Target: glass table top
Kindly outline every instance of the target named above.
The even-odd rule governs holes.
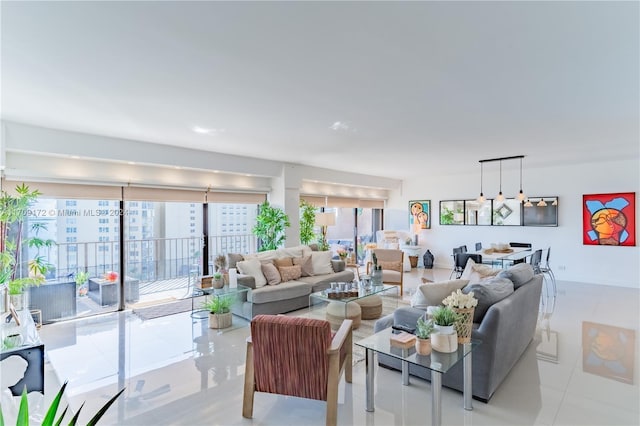
[[[432,350],[431,355],[420,355],[415,352],[415,346],[409,348],[407,356],[403,356],[403,349],[391,345],[390,338],[394,330],[391,328],[387,328],[373,335],[353,343],[366,349],[371,349],[378,353],[384,354],[418,365],[437,371],[441,373],[445,373],[475,349],[481,342],[477,340],[472,340],[470,344],[462,345],[458,345],[458,350],[452,353],[437,352]]]
[[[350,289],[354,292],[354,295],[350,296],[338,297],[335,290],[330,288],[319,292],[312,293],[310,296],[311,297],[327,301],[337,301],[346,303],[367,297],[376,294],[383,293],[391,289],[396,289],[400,287],[392,285],[371,286],[370,288],[366,288],[360,284]],[[357,290],[357,297],[355,294]]]

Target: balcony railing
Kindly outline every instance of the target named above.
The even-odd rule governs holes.
[[[204,245],[204,239],[200,237],[187,237],[185,238],[159,238],[135,240],[125,240],[123,244],[126,265],[125,272],[128,277],[144,282],[186,277],[196,269],[202,274],[202,256]],[[41,253],[53,267],[46,278],[53,279],[66,279],[72,277],[79,270],[87,271],[90,277],[99,277],[110,271],[120,272],[119,257],[120,243],[116,241],[102,242],[59,243],[47,249],[47,253]],[[209,251],[208,259],[210,271],[212,271],[214,259],[219,254],[256,252],[256,236],[249,234],[240,235],[217,235],[208,237]]]

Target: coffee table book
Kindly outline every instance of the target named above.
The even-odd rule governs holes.
[[[390,342],[391,346],[400,348],[404,349],[408,349],[414,345],[416,340],[416,336],[412,334],[405,332],[401,332],[397,334],[392,334],[390,338]]]

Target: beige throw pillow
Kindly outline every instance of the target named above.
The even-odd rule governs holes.
[[[281,283],[281,276],[279,271],[277,267],[272,263],[263,263],[261,266],[262,271],[267,281],[267,285],[276,285]]]
[[[466,279],[473,283],[478,282],[484,278],[494,276],[498,274],[502,269],[494,269],[487,265],[478,264],[477,265],[473,259],[469,258],[460,279]]]
[[[314,275],[313,271],[313,267],[311,255],[307,255],[309,256],[297,257],[293,258],[293,264],[301,266],[301,277],[313,276]]]
[[[291,266],[293,266],[292,258],[290,257],[284,257],[282,258],[278,258],[273,260],[274,263],[276,267]]]
[[[297,279],[301,277],[301,270],[300,265],[296,265],[292,266],[284,266],[279,268],[280,275],[283,282],[289,281]]]
[[[313,252],[311,253],[313,272],[314,275],[319,275],[330,274],[334,272],[331,262],[331,251],[319,251],[317,252]]]
[[[236,263],[236,265],[241,274],[253,276],[256,288],[262,287],[267,284],[267,280],[262,272],[261,263],[258,259],[254,258],[241,261]]]
[[[458,289],[461,289],[469,283],[469,280],[459,279],[458,280],[454,280],[436,283],[429,283],[420,285],[411,300],[411,306],[416,308],[425,309],[429,306],[437,306],[442,305],[442,300]]]

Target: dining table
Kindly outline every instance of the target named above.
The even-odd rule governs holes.
[[[501,250],[490,248],[483,249],[472,252],[469,253],[474,254],[478,254],[482,256],[483,263],[489,263],[495,266],[497,265],[503,269],[516,263],[522,262],[526,262],[528,257],[530,257],[535,252],[535,248],[517,247],[511,247],[507,249]]]

